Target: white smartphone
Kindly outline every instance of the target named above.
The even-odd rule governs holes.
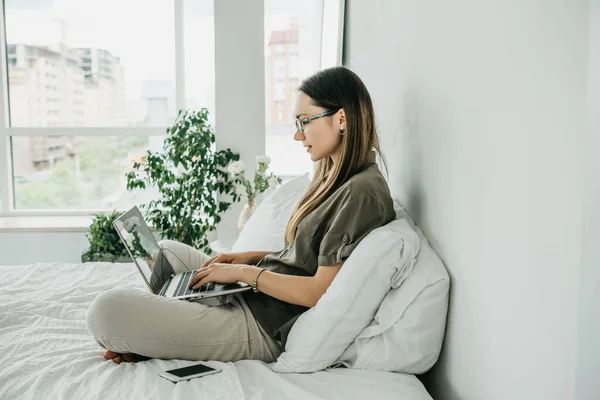
[[[169,370],[159,373],[159,377],[160,376],[174,382],[178,382],[217,373],[222,371],[222,369],[217,367],[216,368],[202,362],[197,362],[197,363],[185,367]]]

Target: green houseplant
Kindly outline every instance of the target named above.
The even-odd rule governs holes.
[[[82,262],[100,261],[113,262],[131,262],[131,259],[125,247],[121,241],[116,231],[111,222],[123,213],[115,210],[114,210],[112,212],[106,213],[99,213],[95,214],[89,229],[89,235],[86,234],[90,244],[89,249],[84,252],[81,257]]]
[[[229,149],[216,151],[214,130],[208,122],[208,110],[203,107],[200,111],[180,110],[173,126],[168,128],[162,151],[156,152],[148,151],[141,162],[134,162],[132,170],[126,174],[128,190],[143,189],[150,185],[158,189],[160,198],[138,206],[141,210],[145,210],[147,221],[159,231],[161,238],[176,240],[211,254],[208,244],[207,233],[214,230],[221,219],[220,215],[231,207],[230,197],[235,202],[240,200],[236,187],[241,181],[227,172],[228,164],[239,160],[240,156]],[[223,195],[217,200],[217,193]]]

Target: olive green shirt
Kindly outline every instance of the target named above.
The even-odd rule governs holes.
[[[257,266],[276,273],[306,276],[314,276],[319,266],[332,266],[346,260],[361,240],[374,229],[384,225],[395,219],[395,213],[388,185],[375,162],[371,162],[359,172],[353,176],[299,223],[293,244],[286,244],[283,250],[268,254],[260,260]],[[297,318],[309,308],[285,302],[260,292],[246,291],[241,294],[248,304],[255,318],[270,336],[280,341],[283,351],[289,333]]]

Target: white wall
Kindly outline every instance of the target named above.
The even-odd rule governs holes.
[[[75,228],[63,231],[33,231],[28,230],[16,231],[0,231],[0,266],[13,265],[22,265],[53,262],[62,263],[81,263],[81,254],[90,248],[89,239],[85,236],[90,233],[85,229]],[[216,239],[216,234],[214,231],[207,234],[209,242]],[[159,232],[153,231],[153,234],[157,241],[161,240]]]
[[[19,265],[32,264],[40,262],[50,262],[81,263],[81,254],[89,248],[89,241],[85,236],[85,232],[78,231],[70,232],[0,232],[0,266],[7,265]]]
[[[600,205],[600,180],[598,176],[600,169],[600,159],[598,155],[600,148],[600,0],[592,0],[590,11],[590,49],[588,107],[588,129],[585,136],[584,145],[584,186],[583,243],[583,249],[579,293],[579,322],[578,355],[576,373],[576,399],[600,399],[600,346],[598,345],[600,337],[600,316],[598,310],[600,306],[600,292],[597,287],[600,282],[600,213],[597,209]]]
[[[521,399],[574,400],[576,381],[580,400],[597,399],[597,358],[585,358],[585,349],[576,347],[578,335],[598,354],[598,343],[577,329],[589,329],[597,318],[593,301],[586,296],[600,280],[591,267],[600,260],[600,254],[592,252],[593,238],[598,242],[598,226],[586,225],[587,261],[582,266],[583,186],[591,184],[594,172],[587,172],[583,183],[582,148],[590,149],[584,131],[588,64],[589,2],[583,0],[380,0],[348,0],[347,5],[345,63],[362,77],[373,96],[383,147],[390,166],[390,185],[395,198],[406,206],[444,260],[452,276],[451,306],[446,341],[440,363],[427,378],[434,399],[491,400]],[[598,211],[588,202],[585,219],[598,221]],[[580,276],[595,280],[580,287]],[[594,191],[585,195],[600,198],[597,182]],[[593,379],[584,370],[595,364]]]

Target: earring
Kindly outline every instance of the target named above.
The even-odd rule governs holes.
[[[340,126],[339,130],[339,134],[342,135],[344,135],[345,130],[343,126]]]

